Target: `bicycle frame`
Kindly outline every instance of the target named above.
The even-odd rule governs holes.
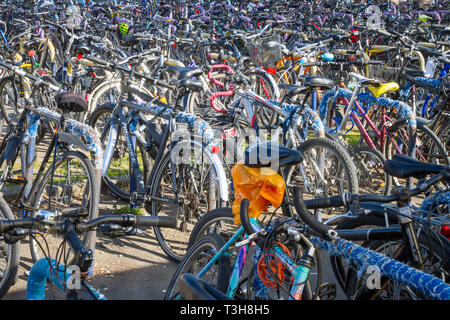
[[[385,130],[392,121],[383,110],[381,131],[376,127],[367,114],[367,111],[363,110],[358,101],[366,102],[376,104],[384,108],[398,108],[398,113],[400,117],[406,119],[408,126],[409,134],[414,136],[417,128],[417,120],[413,111],[408,105],[403,102],[386,98],[376,98],[367,93],[359,93],[360,89],[358,84],[353,92],[345,88],[333,89],[326,92],[323,97],[319,107],[320,114],[324,117],[326,116],[328,100],[334,95],[334,99],[341,98],[347,104],[345,113],[341,122],[336,129],[328,132],[336,131],[337,136],[342,136],[352,129],[346,130],[346,124],[349,118],[356,123],[358,128],[366,141],[371,147],[375,146],[372,140],[357,117],[354,109],[354,105],[361,114],[361,115],[367,122],[371,128],[381,140],[381,144],[383,147],[386,140],[386,135],[388,135],[397,152],[402,153],[400,148],[393,137]],[[409,145],[409,155],[413,156],[416,151],[416,144],[413,138],[414,147]],[[351,100],[348,102],[348,97]]]

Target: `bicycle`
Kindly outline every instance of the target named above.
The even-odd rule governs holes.
[[[107,122],[101,134],[101,140],[105,142],[105,155],[102,176],[105,180],[117,145],[120,131],[124,134],[129,155],[130,181],[130,190],[126,192],[119,191],[115,193],[126,198],[127,194],[131,205],[136,206],[142,204],[151,215],[173,215],[182,221],[179,228],[164,232],[159,228],[154,228],[157,239],[163,250],[171,260],[180,261],[185,252],[186,235],[190,232],[193,222],[210,209],[220,206],[222,202],[228,201],[228,186],[222,164],[214,150],[214,133],[206,122],[197,117],[158,102],[159,106],[148,103],[137,103],[126,100],[129,92],[144,96],[131,87],[128,79],[123,75],[122,80],[121,98],[108,117]],[[134,138],[142,153],[153,150],[154,161],[150,173],[141,171],[134,145]],[[189,79],[180,79],[177,84],[179,89],[195,90],[199,88],[199,84]],[[193,139],[186,139],[187,131],[179,131],[176,127],[184,123],[194,129]],[[112,64],[94,57],[88,57],[94,62],[122,70],[121,64]],[[142,75],[138,75],[155,84],[171,88],[167,83]],[[156,119],[165,119],[161,132],[155,131],[154,123]],[[152,119],[148,120],[141,118],[140,113],[153,115]],[[145,130],[147,130],[147,142],[141,133]],[[147,101],[156,99],[147,96]],[[126,108],[129,112],[125,113]]]
[[[66,119],[64,115],[70,112],[80,112],[85,110],[86,102],[84,98],[70,93],[60,93],[56,99],[56,104],[63,114],[52,111],[44,107],[37,108],[32,106],[32,101],[28,101],[19,117],[17,126],[5,136],[0,147],[0,166],[5,165],[0,180],[2,184],[9,183],[23,185],[11,205],[21,210],[23,216],[33,215],[34,209],[47,206],[50,216],[52,208],[70,208],[87,209],[89,218],[95,218],[98,214],[100,191],[99,183],[103,154],[98,134],[90,127],[71,119]],[[53,122],[56,128],[35,176],[33,178],[33,166],[36,162],[36,140],[38,128],[41,120]],[[14,72],[20,75],[32,78],[37,85],[33,88],[32,97],[41,85],[55,91],[59,91],[59,87],[55,87],[52,83],[25,73],[19,68],[0,62],[0,67]],[[30,247],[33,260],[39,260],[39,249],[35,239],[30,239]],[[91,248],[94,244],[93,234],[86,234],[84,240]],[[20,155],[20,174],[16,174],[15,165]],[[91,153],[92,159],[87,158],[85,152]]]

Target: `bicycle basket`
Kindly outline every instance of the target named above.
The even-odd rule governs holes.
[[[368,65],[367,67],[369,74],[366,76],[377,79],[381,79],[386,82],[391,81],[397,81],[400,71],[401,73],[401,68],[396,68],[386,67],[375,65]]]
[[[246,48],[248,55],[251,59],[254,65],[267,67],[271,66],[275,66],[278,61],[282,59],[281,45],[279,37],[272,37],[268,38],[264,38],[253,41],[246,44]]]

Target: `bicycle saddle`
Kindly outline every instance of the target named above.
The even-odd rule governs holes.
[[[439,57],[443,55],[444,54],[440,51],[436,49],[427,47],[421,45],[417,45],[418,48],[421,52],[426,54],[427,55],[436,56],[434,57]]]
[[[441,165],[429,163],[425,163],[403,154],[395,154],[392,160],[386,160],[384,164],[384,168],[385,172],[392,176],[400,178],[407,178],[411,177],[420,178],[432,174],[437,174],[450,167]]]
[[[204,281],[198,278],[191,274],[185,273],[180,276],[179,287],[179,292],[182,299],[187,300],[231,300],[231,298],[227,296],[213,287],[208,284]]]
[[[269,167],[273,164],[278,165],[278,167],[295,165],[301,163],[304,158],[303,153],[299,151],[287,148],[275,142],[269,141],[265,141],[249,145],[246,149],[244,153],[244,162],[245,166],[254,168]]]
[[[416,69],[403,69],[403,71],[402,73],[412,77],[424,77],[425,75],[425,74],[422,70]]]
[[[280,88],[285,90],[287,91],[286,96],[289,97],[291,97],[300,94],[305,91],[309,89],[308,88],[304,86],[295,85],[291,85],[283,84],[280,83],[279,86]]]
[[[202,69],[198,67],[182,67],[174,65],[167,65],[167,70],[172,73],[179,79],[189,78],[203,74],[202,73]]]
[[[380,80],[368,78],[358,74],[351,72],[353,73],[349,73],[349,76],[353,77],[356,81],[363,85],[378,85],[382,83],[379,81]]]
[[[84,43],[80,43],[82,44],[79,44],[74,47],[74,51],[75,53],[86,54],[90,54],[91,52],[91,51],[90,47],[86,44]]]
[[[202,91],[203,89],[203,85],[201,81],[193,79],[186,78],[184,79],[179,80],[175,80],[172,82],[176,84],[177,88],[184,88],[190,91]]]
[[[330,79],[321,77],[307,76],[304,81],[303,85],[305,86],[312,87],[317,87],[329,89],[332,89],[335,85],[334,81]]]
[[[87,108],[87,104],[86,100],[82,95],[74,93],[66,92],[65,93],[61,93],[56,96],[55,98],[58,108],[62,110],[64,112],[82,112],[86,110]]]
[[[395,91],[399,89],[399,85],[395,82],[389,82],[385,83],[381,83],[377,85],[370,85],[369,84],[368,89],[372,92],[373,96],[378,97],[385,93]]]
[[[139,44],[139,40],[133,35],[122,35],[121,40],[123,45],[128,47],[133,46]]]

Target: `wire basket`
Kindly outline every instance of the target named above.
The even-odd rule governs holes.
[[[397,81],[399,75],[401,71],[401,69],[400,68],[396,68],[386,67],[378,65],[368,65],[367,67],[369,72],[368,77],[377,79],[383,81],[387,82],[390,81]]]
[[[281,50],[280,37],[275,36],[263,38],[246,43],[246,48],[248,55],[251,59],[254,65],[268,67],[275,66],[278,61],[282,59],[282,54]]]

